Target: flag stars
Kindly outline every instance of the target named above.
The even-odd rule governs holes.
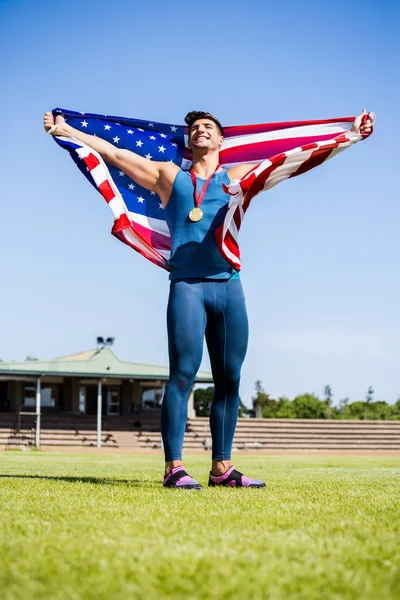
[[[142,132],[145,130],[138,128],[138,131]]]
[[[155,195],[157,194],[153,191],[151,191],[150,193],[151,195]]]
[[[149,136],[149,139],[152,140],[156,140],[156,137],[154,136]]]
[[[172,143],[170,144],[174,147],[177,147],[177,144],[175,143],[170,142]]]
[[[164,209],[163,205],[161,204],[163,203],[159,203],[159,207],[160,209]]]
[[[168,137],[164,134],[162,133],[161,132],[160,137],[164,138]]]
[[[104,129],[108,131],[109,130],[111,129],[111,126],[108,124],[104,126]]]
[[[171,132],[176,132],[177,131],[177,127],[175,126],[174,126],[169,127],[171,128]]]
[[[148,126],[150,127],[154,127],[153,123],[149,123]]]
[[[144,201],[144,199],[141,195],[139,198],[138,196],[138,201],[139,203],[143,203]]]
[[[164,153],[165,151],[165,150],[164,146],[159,146],[158,149],[159,147],[159,152]]]
[[[135,185],[131,183],[131,184],[128,185],[128,187],[131,191],[132,190],[135,188]]]
[[[82,127],[88,128],[87,127],[88,124],[85,119],[83,122],[81,122]]]
[[[139,139],[136,143],[137,146],[141,147],[143,144],[144,143],[140,140]]]
[[[120,139],[118,136],[116,136],[113,138],[113,142],[115,143],[118,143]]]
[[[133,134],[134,133],[133,130],[130,129],[126,132],[129,134]]]
[[[120,177],[124,177],[125,175],[126,174],[122,171],[119,171],[119,175]]]
[[[149,159],[150,161],[152,158],[152,157],[149,152],[146,156],[145,154],[145,158]]]

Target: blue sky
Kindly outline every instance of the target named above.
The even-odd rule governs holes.
[[[277,2],[266,1],[164,2],[71,0],[59,9],[51,1],[3,0],[0,4],[0,43],[3,90],[0,98],[2,186],[0,248],[2,263],[0,306],[0,359],[23,360],[28,354],[45,359],[94,347],[96,335],[116,336],[115,351],[122,360],[167,364],[165,313],[168,291],[168,275],[110,236],[113,216],[99,194],[86,182],[67,155],[42,130],[43,111],[59,106],[75,110],[181,123],[187,110],[200,109],[215,113],[224,125],[348,116],[358,114],[364,106],[378,114],[375,135],[308,174],[282,184],[255,199],[241,230],[242,274],[250,318],[250,344],[243,370],[241,396],[249,404],[257,378],[274,397],[310,392],[322,395],[325,384],[331,384],[335,402],[348,395],[351,400],[363,399],[370,384],[375,388],[375,398],[393,402],[400,395],[399,234],[400,214],[395,142],[399,101],[400,7],[395,1]],[[210,367],[205,351],[202,368]]]

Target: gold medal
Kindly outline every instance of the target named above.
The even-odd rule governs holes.
[[[203,186],[200,195],[198,195],[197,190],[196,176],[193,170],[190,168],[190,173],[192,181],[194,193],[195,206],[189,213],[189,219],[193,222],[197,222],[201,220],[203,216],[203,212],[199,207],[204,197],[209,184],[213,176],[218,170],[221,166],[218,164],[214,172],[208,177]]]
[[[203,216],[203,212],[202,211],[199,207],[194,207],[189,213],[189,219],[193,222],[197,222],[201,220]]]

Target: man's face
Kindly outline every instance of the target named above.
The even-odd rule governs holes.
[[[213,150],[218,149],[222,145],[224,138],[220,134],[217,125],[211,120],[206,118],[195,120],[190,128],[189,133],[189,146],[192,150],[209,149]]]

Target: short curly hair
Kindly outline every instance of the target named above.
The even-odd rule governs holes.
[[[217,126],[221,135],[224,136],[224,131],[222,125],[218,119],[208,112],[200,111],[191,111],[185,116],[185,121],[189,128],[190,129],[194,122],[199,119],[208,119],[213,121]]]

